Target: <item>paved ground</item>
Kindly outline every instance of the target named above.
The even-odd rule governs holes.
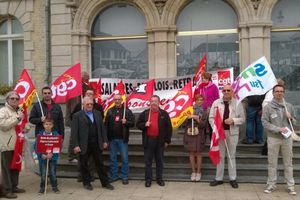
[[[278,185],[278,190],[271,194],[264,194],[263,191],[264,185],[260,184],[240,184],[239,189],[232,189],[228,183],[215,187],[211,187],[206,183],[176,182],[166,182],[166,187],[160,187],[154,182],[150,188],[145,188],[143,181],[130,181],[128,185],[122,185],[121,181],[115,182],[113,184],[116,190],[110,191],[102,188],[98,180],[92,183],[94,190],[90,191],[83,189],[81,183],[77,183],[75,179],[58,179],[59,184],[60,194],[56,194],[52,192],[50,186],[46,198],[42,195],[37,194],[39,187],[39,176],[29,172],[23,172],[20,176],[20,182],[19,186],[26,189],[26,193],[18,195],[18,199],[27,200],[45,199],[54,200],[132,200],[208,200],[212,199],[221,200],[245,200],[249,199],[254,200],[272,200],[293,200],[300,200],[300,185],[296,185],[296,191],[298,191],[298,196],[290,196],[286,191],[285,185]]]

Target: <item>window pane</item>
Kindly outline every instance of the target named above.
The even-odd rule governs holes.
[[[17,82],[23,69],[24,69],[23,58],[24,60],[24,47],[23,40],[14,40],[13,43],[13,77],[14,85]]]
[[[300,14],[300,1],[298,0],[281,0],[276,4],[272,12],[272,17],[273,27],[299,27],[300,25],[300,20],[299,22]]]
[[[0,22],[0,35],[6,35],[7,33],[7,20]]]
[[[207,71],[216,70],[216,69],[234,67],[234,73],[235,75],[239,74],[239,57],[238,52],[239,46],[237,42],[238,40],[238,34],[227,34],[225,35],[213,35],[201,36],[177,37],[177,75],[179,76],[193,74],[195,73],[198,66],[199,62],[205,53],[208,52],[207,59]]]
[[[20,22],[15,17],[12,21],[12,33],[15,34],[22,34],[23,32],[22,26]]]
[[[7,41],[0,41],[0,85],[8,85],[8,45]]]
[[[234,11],[227,3],[222,0],[195,0],[186,6],[178,16],[177,25],[178,31],[191,31],[200,30],[221,29],[236,28],[238,23],[238,18]]]
[[[137,77],[141,79],[144,78],[148,78],[148,58],[147,41],[144,39],[139,39],[135,40],[120,40],[98,41],[92,41],[92,77],[96,78],[100,77],[105,78],[132,78],[136,79]]]
[[[281,78],[285,81],[286,95],[285,93],[286,100],[294,105],[297,112],[297,117],[299,120],[300,114],[300,103],[299,99],[300,83],[300,32],[283,32],[279,33],[272,33],[271,46],[271,65],[274,73],[277,78]],[[296,122],[300,125],[299,121]]]
[[[92,30],[92,36],[97,36],[128,35],[132,35],[145,34],[144,28],[145,26],[145,19],[143,15],[139,11],[136,7],[130,5],[124,4],[117,4],[109,8],[98,14],[94,22]]]

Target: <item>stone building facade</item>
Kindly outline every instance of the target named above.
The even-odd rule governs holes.
[[[93,58],[91,44],[93,40],[92,30],[95,19],[102,11],[116,4],[127,4],[136,8],[144,18],[145,22],[144,27],[144,33],[139,36],[145,39],[147,46],[147,63],[148,78],[154,78],[173,77],[178,75],[177,59],[178,51],[177,38],[181,33],[178,27],[177,20],[179,20],[181,12],[189,5],[197,1],[205,4],[223,2],[236,14],[236,26],[230,29],[232,32],[237,34],[238,58],[239,71],[243,69],[253,61],[264,55],[272,64],[271,53],[271,34],[277,32],[300,31],[298,26],[293,24],[289,27],[279,28],[274,27],[274,17],[272,20],[272,13],[275,7],[279,4],[284,7],[284,4],[294,3],[299,6],[296,0],[195,0],[81,0],[0,0],[0,23],[10,17],[16,18],[20,23],[23,29],[24,51],[24,65],[29,71],[33,79],[38,87],[44,85],[51,80],[47,77],[55,78],[74,63],[81,62],[83,70],[92,74],[92,62]],[[50,17],[47,17],[47,3],[49,3],[50,9]],[[299,69],[300,60],[295,62]],[[298,16],[297,20],[299,21],[299,15],[295,12],[294,16]],[[50,26],[47,27],[47,21],[51,21]],[[283,19],[279,12],[278,19]],[[50,31],[50,37],[47,36],[47,31]],[[46,61],[50,55],[50,61]],[[216,17],[221,14],[215,13]],[[294,59],[298,60],[297,54]],[[182,31],[183,34],[189,31]],[[293,99],[293,94],[289,99]],[[205,19],[209,22],[210,18]],[[215,27],[216,31],[220,28]],[[100,37],[94,37],[95,40]],[[46,38],[50,39],[50,43]],[[51,67],[49,70],[49,63]]]

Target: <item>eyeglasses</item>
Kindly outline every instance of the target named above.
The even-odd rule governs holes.
[[[8,99],[13,100],[20,100],[20,98],[16,97],[11,97]]]
[[[42,93],[46,95],[47,94],[51,94],[51,92],[44,92]]]
[[[221,91],[225,92],[231,92],[231,90],[229,89],[225,89]]]

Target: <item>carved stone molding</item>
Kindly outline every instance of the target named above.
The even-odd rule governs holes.
[[[74,8],[74,7],[78,8],[80,1],[78,0],[65,0],[65,3],[67,7]]]
[[[168,0],[153,0],[154,3],[157,9],[160,16],[162,15],[163,9],[167,1]]]
[[[252,4],[254,9],[257,10],[259,6],[259,5],[261,2],[261,0],[251,0]]]

